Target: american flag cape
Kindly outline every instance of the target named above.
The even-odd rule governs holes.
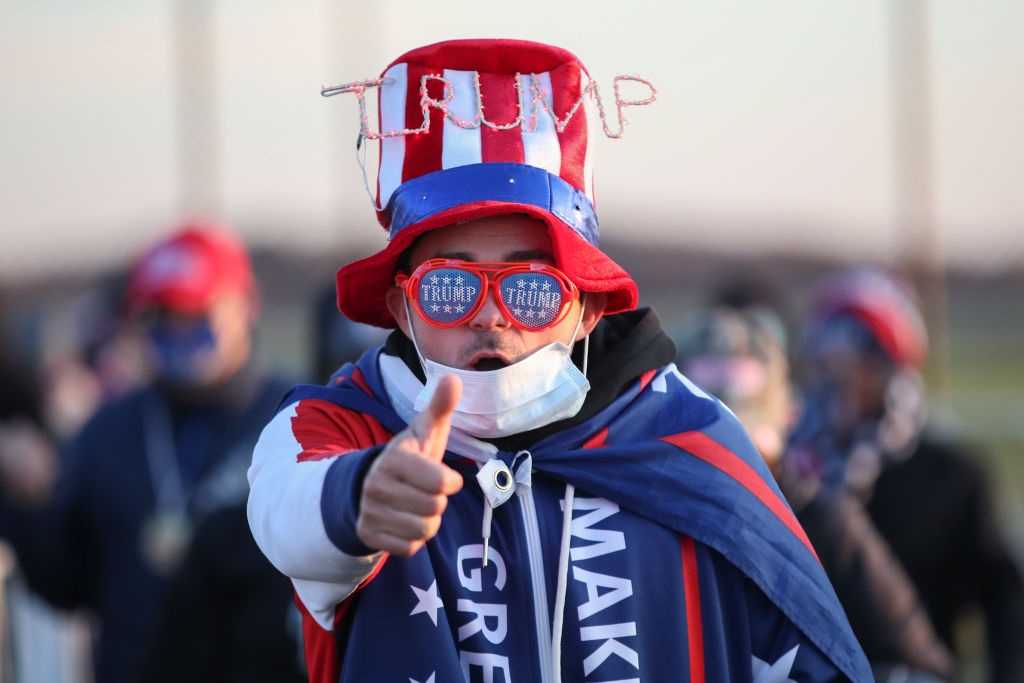
[[[538,441],[530,450],[533,470],[560,482],[570,483],[586,495],[607,499],[625,510],[677,532],[684,538],[709,547],[751,580],[796,629],[819,650],[830,663],[851,681],[873,681],[867,662],[812,547],[764,463],[730,410],[692,384],[671,365],[646,374],[590,420]],[[379,347],[338,371],[328,386],[296,386],[281,403],[282,408],[303,400],[321,400],[368,415],[393,434],[407,426],[391,408],[378,369]],[[693,647],[695,629],[704,652],[696,658],[687,654],[690,678],[658,678],[654,680],[728,681],[736,672],[730,668],[714,669],[731,655],[720,656],[713,651],[730,647],[730,636],[715,638],[710,625],[732,604],[727,595],[709,597],[706,591],[743,590],[725,580],[701,585],[696,625],[689,614],[689,648]],[[339,608],[338,629],[346,628],[342,616],[385,574],[389,563],[429,563],[428,553],[421,552],[409,559],[387,559],[384,569]],[[446,674],[437,661],[439,650],[427,648],[424,656],[433,659],[434,670],[410,681],[460,680],[457,667]],[[345,633],[350,649],[371,647],[353,633]],[[402,658],[413,657],[414,649],[397,634],[393,643],[401,643]],[[405,585],[385,586],[381,580],[381,591],[398,591]],[[498,456],[511,463],[516,454],[499,452]],[[445,460],[451,465],[460,458],[449,452]],[[785,675],[767,680],[790,681]],[[451,524],[447,512],[441,527]],[[429,584],[430,568],[422,580]],[[834,680],[810,677],[796,680]],[[473,523],[479,533],[479,517]]]

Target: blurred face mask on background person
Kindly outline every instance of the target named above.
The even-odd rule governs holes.
[[[217,369],[214,356],[218,345],[211,322],[207,316],[187,316],[163,313],[155,316],[145,324],[156,375],[164,382],[170,385],[187,387],[202,385],[214,379]]]
[[[251,351],[251,338],[254,321],[253,305],[245,294],[233,294],[222,297],[204,314],[189,314],[158,308],[142,318],[158,380],[171,387],[188,390],[210,389],[228,379],[247,361]]]

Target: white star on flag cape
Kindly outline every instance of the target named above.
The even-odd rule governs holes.
[[[410,613],[410,616],[420,613],[427,613],[430,617],[434,625],[437,626],[437,610],[443,607],[443,602],[438,595],[436,579],[428,589],[421,589],[411,585],[409,586],[417,596],[417,603]]]
[[[753,683],[795,683],[789,676],[799,648],[799,644],[784,654],[775,662],[771,664],[752,655],[752,663]]]

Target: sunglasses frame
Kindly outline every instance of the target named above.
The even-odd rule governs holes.
[[[560,323],[568,312],[569,305],[580,298],[579,289],[563,272],[548,264],[529,262],[476,262],[445,258],[433,258],[423,262],[410,275],[400,272],[396,274],[395,283],[403,292],[420,318],[432,326],[444,329],[460,326],[472,319],[482,308],[493,286],[497,288],[498,294],[494,299],[504,318],[517,328],[533,332],[546,330]],[[463,315],[452,322],[444,323],[433,320],[422,309],[418,294],[421,281],[429,273],[440,268],[449,268],[466,270],[478,276],[482,282],[482,291],[473,306]],[[509,275],[536,272],[553,277],[561,288],[562,304],[558,314],[548,323],[537,327],[526,325],[510,312],[500,294],[500,284]]]

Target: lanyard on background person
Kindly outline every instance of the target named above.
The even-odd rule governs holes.
[[[140,545],[143,558],[157,574],[168,575],[177,568],[191,540],[193,524],[188,512],[189,499],[209,442],[210,430],[203,424],[191,424],[187,417],[176,440],[169,411],[163,403],[154,397],[144,405],[143,426],[146,459],[154,496],[154,508],[143,522],[140,531]]]

